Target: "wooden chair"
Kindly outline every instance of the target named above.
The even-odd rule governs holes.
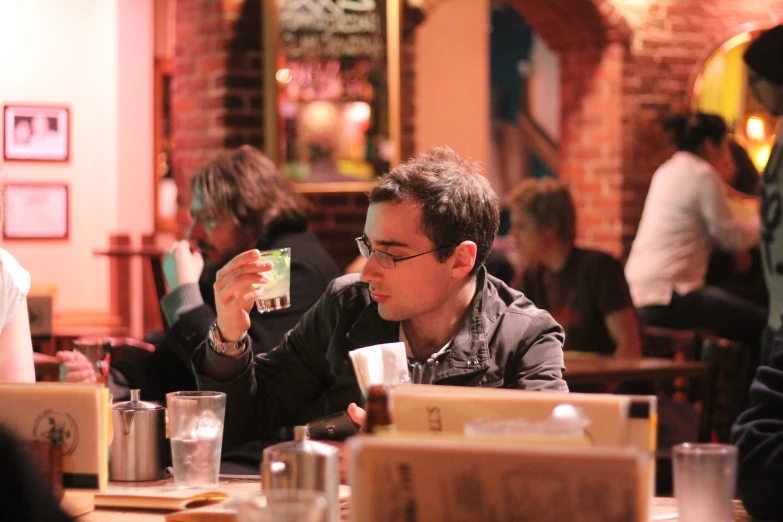
[[[695,360],[700,352],[701,340],[698,332],[694,329],[674,329],[642,325],[642,345],[643,355],[647,357],[657,357],[674,359],[678,361]],[[688,400],[688,382],[680,377],[671,381],[671,387],[661,391],[670,395],[676,402],[684,402]]]
[[[702,435],[702,439],[716,439],[720,442],[728,442],[730,429],[736,419],[746,404],[749,385],[749,374],[748,369],[749,355],[746,347],[740,343],[705,333],[701,333],[703,339],[699,359],[708,362],[710,366],[712,389],[711,398],[708,406],[707,415],[709,432]]]
[[[654,357],[671,358],[677,360],[694,360],[700,349],[700,338],[698,332],[694,329],[674,329],[642,325],[642,338],[643,352],[644,356]]]

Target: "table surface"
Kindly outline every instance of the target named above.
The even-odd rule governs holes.
[[[577,384],[599,382],[610,380],[648,380],[669,379],[677,377],[706,377],[709,369],[708,363],[700,361],[680,361],[668,359],[646,357],[638,359],[626,359],[592,354],[584,355],[565,352],[565,368],[564,379],[571,384]]]
[[[165,522],[166,515],[171,512],[109,508],[100,508],[76,518],[76,522]],[[677,521],[676,501],[672,498],[666,497],[653,498],[650,522],[667,521]],[[259,484],[257,480],[234,479],[220,488],[232,496],[248,494],[259,490]],[[740,501],[734,500],[733,522],[751,522],[751,518],[745,511]],[[347,510],[343,510],[343,520],[349,520]],[[208,516],[202,519],[193,517],[193,520],[207,520]]]
[[[164,252],[163,248],[152,246],[145,246],[141,247],[114,247],[104,250],[98,250],[93,252],[94,255],[114,257],[128,257],[132,256],[153,257],[160,257]]]

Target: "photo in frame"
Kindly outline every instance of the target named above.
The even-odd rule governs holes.
[[[3,239],[67,239],[69,234],[69,194],[68,185],[51,183],[27,184],[6,183],[3,189]]]
[[[8,161],[41,161],[64,162],[69,161],[70,129],[70,110],[66,107],[21,105],[5,105],[3,113],[4,117],[4,138],[3,143],[4,159]]]

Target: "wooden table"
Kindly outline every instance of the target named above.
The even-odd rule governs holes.
[[[678,521],[675,498],[668,497],[655,497],[653,501],[650,520],[653,522],[662,521]],[[752,522],[752,518],[747,514],[740,500],[733,500],[733,522]]]
[[[99,508],[75,518],[76,522],[166,522],[166,516],[175,513],[186,513],[180,512],[122,509],[117,508]],[[246,478],[221,479],[220,491],[230,494],[228,503],[232,498],[260,492],[260,477]],[[226,522],[233,521],[235,517],[231,516],[232,512],[221,510],[220,504],[201,509],[206,511],[197,516],[187,518],[188,522]],[[348,508],[350,500],[349,490],[343,494],[341,485],[341,519],[347,522],[349,518]],[[155,485],[161,485],[162,481],[147,483],[135,483],[134,486]],[[173,489],[173,479],[167,479]],[[195,515],[198,510],[189,512]],[[129,483],[116,483],[127,485]]]
[[[565,364],[566,370],[563,376],[564,380],[571,386],[590,384],[601,384],[637,381],[673,381],[677,379],[696,381],[698,394],[701,404],[701,415],[699,433],[699,440],[707,441],[710,433],[709,415],[712,398],[712,385],[710,375],[710,367],[707,362],[653,358],[627,359],[582,352],[565,352]]]
[[[157,512],[137,510],[105,509],[98,509],[90,513],[76,518],[76,522],[165,522],[168,512]],[[675,499],[666,497],[653,498],[650,522],[669,521],[675,522],[678,520]],[[740,501],[734,500],[733,522],[751,522],[751,518],[745,511]],[[234,491],[248,493],[258,489],[258,482],[238,485]],[[349,520],[349,516],[344,516],[342,520]],[[200,520],[210,520],[206,517]]]
[[[657,358],[625,359],[608,356],[572,354],[565,351],[565,363],[566,369],[564,377],[568,384],[579,385],[611,382],[650,381],[669,380],[679,377],[691,379],[706,379],[709,375],[709,364],[701,361],[681,361]]]
[[[36,350],[45,355],[54,355],[57,351],[70,350],[74,340],[80,337],[127,337],[130,333],[128,327],[120,325],[69,325],[61,326],[55,323],[51,336],[41,337],[33,337],[33,345],[37,347]]]

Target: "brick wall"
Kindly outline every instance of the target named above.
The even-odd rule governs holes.
[[[323,193],[305,193],[311,205],[311,217],[310,226],[325,248],[332,256],[342,270],[358,256],[358,250],[353,238],[362,236],[368,204],[367,194],[362,192],[325,192]]]
[[[260,119],[261,89],[261,41],[258,29],[261,13],[260,0],[237,2],[205,0],[178,0],[175,12],[175,47],[171,90],[172,110],[173,166],[175,179],[180,190],[185,193],[181,203],[188,206],[187,181],[194,170],[224,147],[247,142],[260,145],[262,123]]]

